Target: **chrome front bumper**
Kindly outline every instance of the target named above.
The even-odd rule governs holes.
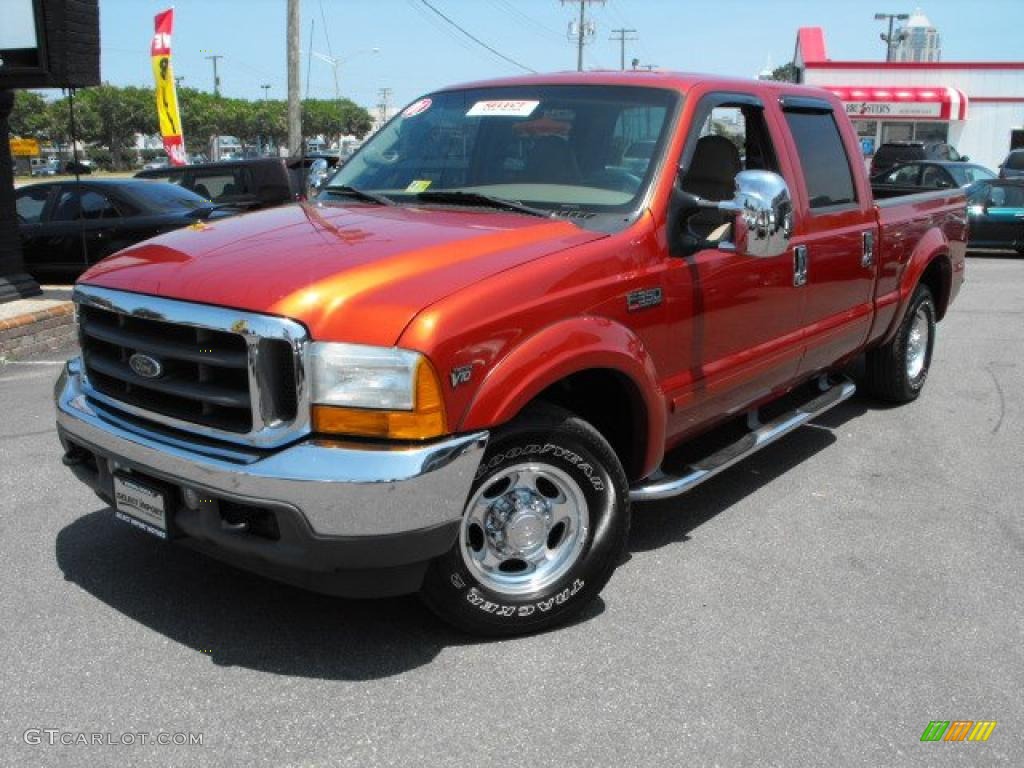
[[[420,446],[387,446],[310,437],[275,451],[249,451],[232,446],[190,438],[117,412],[88,398],[83,390],[80,359],[69,361],[56,385],[57,425],[62,439],[91,448],[118,465],[184,487],[249,504],[292,508],[305,518],[314,535],[328,537],[377,537],[429,529],[459,520],[488,438],[487,431],[464,435]]]

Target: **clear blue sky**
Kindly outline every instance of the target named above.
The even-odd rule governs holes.
[[[627,55],[665,68],[754,77],[770,60],[775,66],[791,59],[797,27],[807,25],[823,26],[830,56],[837,59],[883,59],[882,24],[873,20],[873,12],[913,12],[916,3],[869,0],[609,0],[589,6],[588,12],[597,25],[597,34],[584,53],[586,68],[618,68],[619,46],[609,40],[612,28],[636,28],[640,41],[628,44]],[[348,60],[340,68],[341,92],[366,107],[375,104],[379,87],[393,88],[393,103],[402,104],[431,89],[455,82],[512,74],[521,71],[466,39],[416,0],[302,0],[302,47],[308,49],[310,21],[316,22],[312,51],[328,53],[324,17],[333,55]],[[211,63],[203,58],[208,52],[224,55],[219,66],[224,95],[260,98],[260,83],[271,83],[271,97],[285,97],[285,0],[177,0],[174,42],[175,71],[189,86],[212,89]],[[563,5],[557,0],[429,0],[434,6],[500,52],[541,72],[575,69],[576,50],[566,39],[566,27],[579,5]],[[927,0],[920,5],[942,36],[945,60],[1024,60],[1024,0]],[[154,14],[172,5],[168,0],[100,0],[103,79],[117,85],[151,85],[148,50]],[[314,58],[311,69],[310,90],[312,96],[332,97],[334,89],[331,66]],[[301,67],[306,91],[306,56]]]

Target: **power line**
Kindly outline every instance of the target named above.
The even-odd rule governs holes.
[[[625,46],[626,42],[636,41],[639,38],[633,33],[637,33],[636,29],[621,28],[611,30],[615,34],[609,39],[620,43],[620,69],[625,70]]]
[[[519,68],[531,73],[537,73],[535,70],[503,54],[481,40],[466,30],[457,23],[434,6],[427,0],[420,0],[422,4],[449,24],[458,30],[464,35],[497,56]]]
[[[544,36],[554,41],[560,41],[564,38],[562,34],[546,26],[532,17],[520,10],[507,0],[491,0],[492,3],[511,14],[520,22],[524,28],[529,28],[530,31]]]

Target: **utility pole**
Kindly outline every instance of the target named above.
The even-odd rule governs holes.
[[[599,3],[603,4],[606,0],[560,0],[563,5],[579,2],[579,18],[578,27],[574,33],[573,29],[574,23],[571,22],[569,26],[569,40],[575,39],[577,46],[577,71],[583,72],[583,49],[586,37],[592,37],[595,33],[595,28],[592,22],[587,22],[586,17],[586,6],[591,3]]]
[[[387,116],[389,105],[389,101],[392,91],[392,89],[388,87],[383,87],[378,90],[378,93],[380,100],[378,104],[378,114],[380,125],[382,125],[388,120]]]
[[[637,29],[627,29],[624,28],[611,30],[614,33],[610,40],[620,42],[620,69],[625,71],[625,42],[638,40],[638,37],[631,34],[637,32]]]
[[[270,87],[271,89],[271,84],[261,84],[261,88],[264,94],[264,102],[268,101],[268,94]]]
[[[219,59],[224,58],[223,55],[210,55],[204,57],[208,60],[211,60],[213,65],[214,87],[213,94],[218,97],[220,96],[220,82],[218,74],[218,68],[217,63]]]
[[[181,87],[181,83],[185,78],[186,77],[182,75],[180,76],[175,76],[174,78],[176,87],[179,88]]]
[[[302,155],[301,96],[300,55],[300,0],[287,0],[287,34],[288,110],[288,154],[293,157]]]
[[[891,62],[893,53],[894,43],[899,42],[905,36],[901,33],[894,36],[894,20],[904,21],[910,18],[909,14],[903,13],[898,14],[880,13],[875,13],[873,19],[883,21],[888,20],[888,33],[881,33],[880,37],[887,47],[886,56],[886,62]]]

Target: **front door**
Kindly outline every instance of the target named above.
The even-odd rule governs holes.
[[[795,378],[801,354],[801,291],[795,287],[792,250],[773,258],[753,258],[729,250],[731,231],[722,216],[701,213],[691,218],[687,230],[698,244],[690,255],[672,257],[665,278],[667,304],[676,320],[673,327],[675,358],[664,385],[670,402],[669,439],[679,439],[709,424],[709,413],[718,416],[744,412],[754,401],[763,400]],[[706,199],[732,199],[736,172],[760,169],[781,173],[792,184],[792,167],[780,163],[778,122],[766,118],[766,112],[777,108],[746,95],[712,93],[702,98],[690,124],[697,127],[684,148],[680,179],[681,188]]]

